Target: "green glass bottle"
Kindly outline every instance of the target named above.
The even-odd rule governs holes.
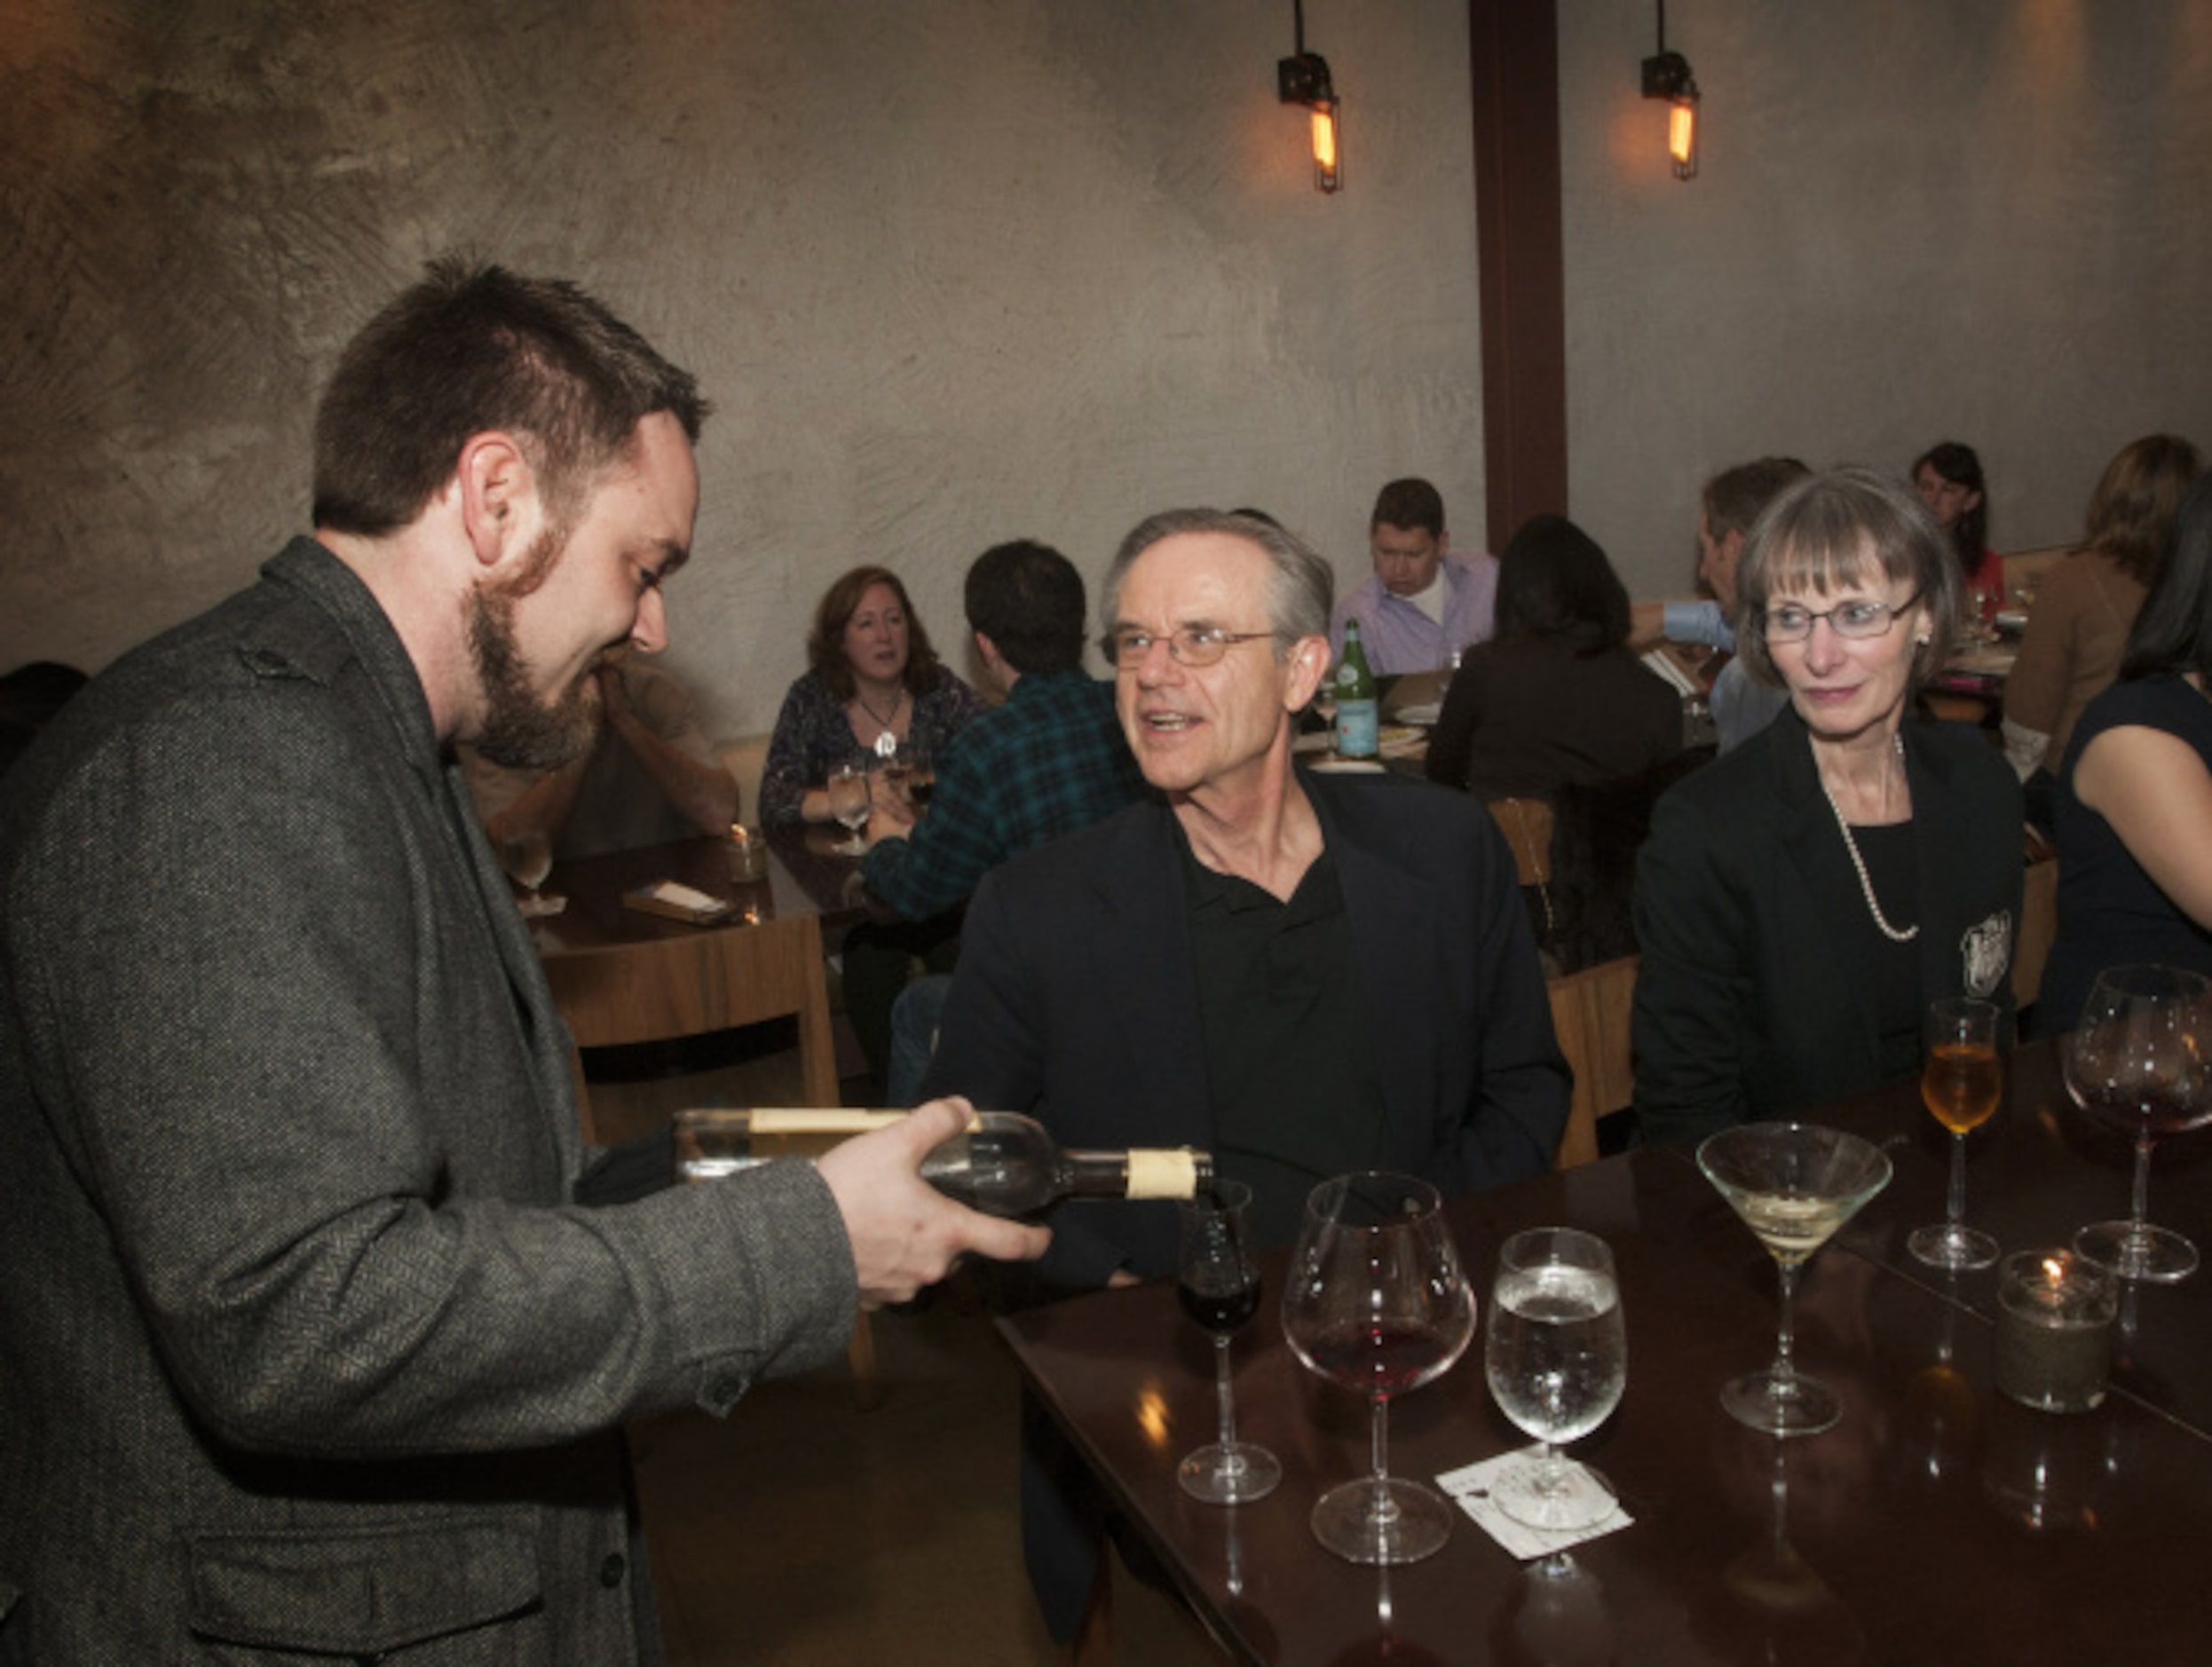
[[[1343,652],[1336,670],[1336,750],[1339,756],[1349,759],[1374,759],[1379,754],[1379,707],[1377,685],[1362,646],[1360,622],[1355,618],[1347,620]]]

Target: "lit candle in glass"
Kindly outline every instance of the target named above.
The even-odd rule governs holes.
[[[2082,1411],[2096,1408],[2104,1398],[2110,1356],[2110,1331],[2117,1310],[2118,1287],[2113,1275],[2066,1249],[2015,1252],[2001,1263],[1995,1343],[1995,1381],[2000,1392],[2026,1405],[2048,1411]]]

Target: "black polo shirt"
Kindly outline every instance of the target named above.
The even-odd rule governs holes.
[[[1178,825],[1189,925],[1213,1120],[1216,1172],[1250,1185],[1255,1194],[1250,1223],[1256,1243],[1287,1245],[1298,1234],[1306,1197],[1320,1181],[1375,1164],[1382,1138],[1383,1104],[1371,1056],[1371,1028],[1355,974],[1353,939],[1337,865],[1325,845],[1286,903],[1250,881],[1212,870],[1198,861]]]

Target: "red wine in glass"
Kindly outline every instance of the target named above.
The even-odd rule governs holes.
[[[1188,1455],[1178,1467],[1178,1482],[1189,1496],[1211,1504],[1234,1505],[1259,1499],[1275,1489],[1282,1474],[1280,1462],[1267,1449],[1237,1439],[1235,1430],[1230,1357],[1231,1336],[1256,1314],[1260,1296],[1260,1276],[1251,1257],[1245,1216],[1252,1195],[1240,1181],[1218,1181],[1180,1205],[1179,1298],[1190,1317],[1213,1334],[1215,1363],[1218,1439]]]
[[[1441,1327],[1397,1323],[1351,1324],[1334,1327],[1310,1339],[1305,1349],[1318,1372],[1355,1393],[1387,1397],[1418,1387],[1437,1375],[1457,1357],[1457,1347],[1465,1343]]]
[[[1246,1324],[1257,1313],[1261,1297],[1261,1284],[1256,1276],[1248,1283],[1228,1289],[1198,1289],[1187,1283],[1179,1284],[1178,1294],[1185,1312],[1202,1327],[1218,1335],[1232,1334]]]

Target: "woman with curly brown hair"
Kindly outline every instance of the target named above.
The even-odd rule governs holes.
[[[821,598],[808,639],[809,670],[787,691],[770,744],[761,790],[760,816],[765,824],[831,821],[826,783],[830,772],[842,763],[865,763],[878,754],[881,737],[918,743],[933,755],[984,706],[976,691],[940,662],[897,575],[880,565],[861,565],[838,578]]]

